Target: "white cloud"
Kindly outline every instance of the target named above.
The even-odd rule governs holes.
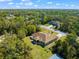
[[[59,6],[60,4],[61,3],[56,3],[56,6]]]
[[[23,2],[18,3],[21,5],[23,5]]]
[[[70,6],[66,4],[65,6],[67,7]]]
[[[52,4],[52,2],[47,2],[47,4]]]
[[[26,5],[33,5],[33,2],[28,2],[26,3],[24,4]]]
[[[20,8],[20,6],[16,6],[16,8]]]
[[[12,2],[7,3],[11,5],[15,3]]]
[[[23,5],[30,6],[34,4],[31,0],[20,0],[23,1],[19,4]]]
[[[54,7],[50,6],[48,6],[44,8],[48,9],[52,9]]]
[[[19,3],[14,3],[17,5],[23,5],[25,3],[21,2]]]
[[[20,0],[24,2],[27,1],[31,1],[29,0]]]
[[[13,0],[0,0],[0,2],[12,1]]]
[[[73,4],[69,6],[73,7],[76,5]]]
[[[38,7],[38,5],[34,5],[34,7]]]

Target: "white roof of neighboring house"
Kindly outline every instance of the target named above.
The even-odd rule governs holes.
[[[49,59],[64,59],[60,57],[56,54],[52,55]]]

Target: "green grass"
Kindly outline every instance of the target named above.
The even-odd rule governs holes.
[[[64,36],[59,39],[63,42],[64,42],[67,36]]]
[[[51,31],[43,28],[42,27],[40,32],[46,33],[50,33],[50,34],[55,36],[56,35],[59,33],[53,32]]]
[[[43,28],[41,28],[40,32],[49,33],[52,31],[48,30],[47,30]]]
[[[50,26],[50,24],[45,24],[45,26]]]
[[[24,41],[25,43],[26,41],[31,42],[31,40],[29,36],[28,36],[23,39]]]

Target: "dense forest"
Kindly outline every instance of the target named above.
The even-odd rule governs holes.
[[[4,10],[2,10],[4,9],[0,10],[0,36],[2,36],[6,39],[0,39],[4,41],[0,42],[0,59],[48,59],[51,55],[52,54],[56,53],[65,59],[79,59],[79,42],[78,38],[79,34],[79,10],[54,10],[50,9],[49,11],[49,9],[39,10],[24,10],[26,9],[22,10],[19,9],[15,10],[16,9],[12,10],[6,10],[8,9]],[[64,37],[54,43],[56,44],[54,45],[50,48],[45,48],[37,45],[33,45],[30,41],[29,38],[25,38],[36,32],[39,32],[41,30],[37,25],[41,24],[43,25],[48,23],[50,21],[55,21],[60,23],[60,28],[57,28],[58,30],[69,33],[67,36],[68,37]]]

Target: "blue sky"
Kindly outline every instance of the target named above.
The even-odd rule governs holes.
[[[0,9],[79,9],[79,0],[0,0]]]

